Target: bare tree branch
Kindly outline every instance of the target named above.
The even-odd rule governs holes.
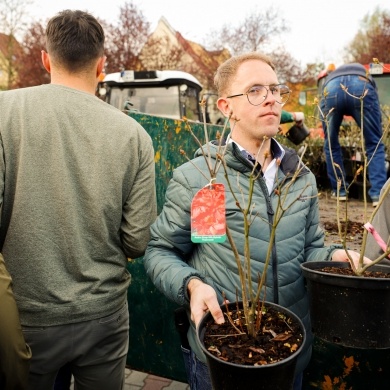
[[[345,54],[344,58],[346,62],[359,62],[365,64],[372,62],[374,58],[378,58],[381,62],[388,63],[390,62],[390,53],[389,49],[390,45],[390,12],[386,10],[381,10],[378,6],[372,14],[367,14],[361,22],[361,27],[350,44],[345,49]]]
[[[26,24],[28,7],[32,4],[32,0],[0,0],[0,69],[4,76],[0,78],[0,89],[11,89],[17,79],[16,58],[21,52],[21,48],[16,38],[18,34],[22,31]]]
[[[244,52],[255,51],[263,51],[268,43],[278,35],[279,35],[289,30],[285,21],[276,10],[275,11],[272,7],[264,11],[251,12],[245,19],[236,26],[224,24],[221,29],[216,31],[212,31],[208,36],[208,44],[214,49],[221,49],[224,47],[228,48],[233,55],[240,54]]]
[[[141,10],[136,5],[131,2],[126,2],[120,9],[119,23],[115,25],[104,23],[106,38],[107,72],[115,72],[121,69],[139,69],[140,65],[138,57],[139,53],[149,36],[150,24],[145,18]]]

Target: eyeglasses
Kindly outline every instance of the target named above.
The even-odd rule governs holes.
[[[253,86],[249,91],[245,93],[227,96],[227,98],[231,98],[246,95],[249,103],[256,106],[262,104],[266,99],[270,90],[277,103],[284,105],[288,100],[290,96],[290,90],[288,86],[281,84],[277,85],[266,85],[268,86],[259,85]],[[265,88],[269,86],[269,89]]]

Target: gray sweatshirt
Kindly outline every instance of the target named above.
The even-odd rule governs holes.
[[[62,86],[52,84],[0,93],[0,198],[1,212],[0,243],[7,267],[13,279],[13,287],[23,325],[38,326],[49,326],[90,320],[120,309],[126,300],[130,276],[126,269],[128,257],[134,258],[143,255],[150,236],[149,227],[156,217],[154,152],[150,137],[136,121],[90,94]]]

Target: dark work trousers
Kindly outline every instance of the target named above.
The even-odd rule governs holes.
[[[60,367],[68,365],[73,375],[76,390],[121,390],[124,386],[126,359],[128,350],[129,330],[129,316],[127,303],[118,311],[97,319],[78,323],[46,327],[22,327],[27,342],[31,348],[33,356],[31,363],[29,379],[29,390],[52,390]]]
[[[57,374],[53,390],[69,390],[71,385],[72,372],[70,363],[67,363],[65,366],[61,367]]]

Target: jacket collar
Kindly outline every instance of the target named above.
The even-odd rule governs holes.
[[[212,140],[208,145],[204,145],[195,152],[195,157],[200,157],[204,153],[208,153],[210,150],[210,156],[216,160],[217,153],[224,153],[224,156],[227,166],[241,173],[249,172],[253,169],[253,165],[242,153],[236,143],[232,142],[226,144],[226,140],[219,141],[217,140]],[[284,151],[284,155],[279,166],[280,171],[287,177],[292,177],[299,168],[300,171],[298,177],[308,173],[309,169],[304,165],[294,149],[289,148],[277,143]]]

